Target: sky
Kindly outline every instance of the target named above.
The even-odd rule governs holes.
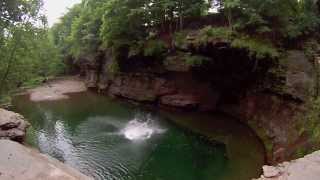
[[[50,26],[51,26],[55,23],[58,22],[60,17],[67,12],[68,8],[72,7],[74,4],[79,3],[82,1],[80,0],[44,0],[44,9],[48,19],[49,25]]]

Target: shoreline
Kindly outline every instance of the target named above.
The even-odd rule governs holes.
[[[25,141],[27,130],[30,125],[27,121],[22,115],[9,111],[0,108],[0,169],[0,179],[7,180],[22,180],[20,179],[29,180],[93,180],[90,178],[73,168],[57,160],[39,152],[39,151],[25,144]]]
[[[35,102],[46,101],[52,101],[69,98],[68,93],[84,92],[88,90],[86,86],[84,81],[78,77],[73,76],[71,77],[65,77],[53,80],[38,87],[33,89],[28,90],[27,92],[30,96],[30,100]],[[264,166],[260,168],[264,170],[259,180],[280,179],[285,177],[289,180],[298,176],[302,174],[300,173],[292,173],[295,175],[290,176],[291,171],[290,167],[296,167],[296,163],[300,169],[302,173],[303,168],[304,167],[310,168],[308,172],[312,172],[313,169],[309,167],[307,161],[307,165],[302,164],[302,166],[299,165],[305,158],[301,158],[302,160],[298,159],[290,162],[283,162],[276,166]],[[316,159],[320,157],[320,153],[315,151],[314,155],[306,155],[307,158],[311,156]],[[320,173],[320,163],[314,168],[318,168]],[[312,178],[307,180],[313,180]],[[309,162],[311,164],[314,162]],[[313,173],[319,173],[318,172]]]
[[[68,99],[69,98],[68,93],[76,93],[83,92],[87,91],[87,86],[86,88],[85,84],[79,77],[75,76],[70,76],[68,77],[64,77],[57,79],[52,80],[38,87],[27,90],[25,94],[29,94],[30,96],[30,100],[35,102],[48,101],[52,101],[64,99]]]

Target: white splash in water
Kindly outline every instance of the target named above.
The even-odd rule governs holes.
[[[143,122],[139,121],[139,119],[135,118],[135,119],[129,122],[122,131],[122,133],[125,137],[126,138],[133,141],[134,140],[145,140],[151,138],[153,134],[161,134],[165,132],[167,130],[163,129],[158,128],[148,117],[148,120]]]

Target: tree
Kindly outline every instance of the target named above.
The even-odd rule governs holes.
[[[46,18],[42,15],[40,9],[43,3],[39,0],[22,1],[15,0],[11,1],[3,1],[1,5],[0,23],[2,27],[0,37],[1,37],[0,52],[0,102],[3,95],[10,93],[10,90],[29,83],[34,79],[41,77],[46,77],[56,73],[61,65],[58,52],[48,37],[48,30]]]

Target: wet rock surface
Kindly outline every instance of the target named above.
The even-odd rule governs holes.
[[[67,166],[62,163],[43,154],[41,154],[37,151],[23,146],[15,142],[8,140],[0,140],[0,179],[3,180],[90,180],[92,179],[80,173],[72,168]]]
[[[319,151],[312,154],[308,155],[303,158],[298,159],[290,162],[285,162],[280,164],[276,166],[264,166],[263,169],[264,173],[263,174],[259,180],[318,180],[320,176],[320,151]]]
[[[2,109],[0,109],[0,139],[8,139],[16,141],[22,143],[24,140],[26,135],[26,131],[30,124],[24,120],[23,116],[22,116],[16,113],[12,112]]]
[[[286,99],[277,95],[261,93],[249,93],[239,99],[237,104],[225,104],[220,107],[221,111],[238,118],[253,128],[260,138],[261,136],[267,149],[267,157],[268,163],[272,164],[286,160],[295,155],[295,153],[299,146],[303,146],[305,144],[298,144],[303,143],[301,134],[297,131],[296,126],[299,120],[298,115],[304,113],[304,108],[303,104],[295,102],[296,101]]]

